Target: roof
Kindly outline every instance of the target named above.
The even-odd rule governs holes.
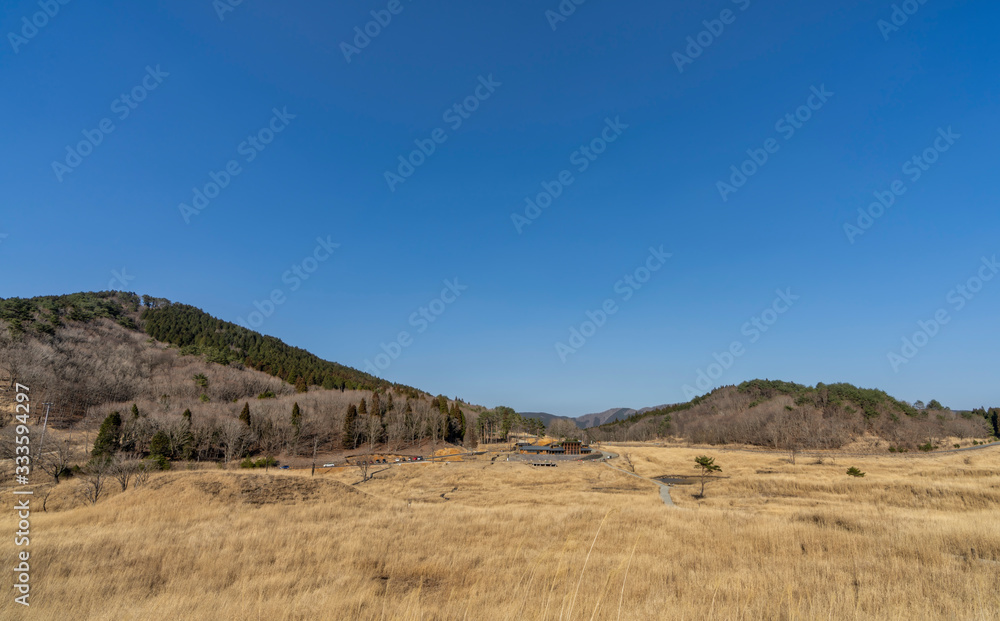
[[[564,448],[555,446],[531,445],[521,445],[520,449],[527,452],[564,452]]]

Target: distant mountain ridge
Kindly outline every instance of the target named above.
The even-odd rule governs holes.
[[[576,417],[560,416],[542,412],[518,412],[522,417],[540,419],[547,427],[554,420],[560,419],[570,421],[582,429],[594,427],[619,420],[623,420],[637,414],[641,414],[666,407],[665,405],[647,407],[636,410],[631,408],[612,408],[602,412],[585,414]]]

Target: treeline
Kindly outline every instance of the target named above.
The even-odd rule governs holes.
[[[42,296],[28,299],[16,298],[0,299],[0,320],[6,322],[11,337],[18,337],[27,332],[35,332],[41,334],[54,335],[57,329],[63,326],[63,320],[82,322],[89,322],[96,318],[105,318],[110,319],[129,329],[137,329],[136,321],[128,314],[139,311],[140,298],[135,293],[111,292],[88,292],[59,296]]]
[[[392,383],[347,366],[324,360],[303,349],[290,346],[280,340],[216,318],[195,307],[145,295],[140,298],[136,293],[106,291],[78,293],[60,296],[44,296],[27,299],[16,298],[0,299],[0,320],[6,322],[10,338],[18,338],[27,333],[52,336],[69,321],[87,323],[99,318],[109,319],[130,330],[141,329],[155,339],[178,347],[183,355],[202,355],[207,361],[224,365],[236,363],[262,371],[293,385],[303,381],[306,385],[341,390],[393,390],[415,398],[424,393],[415,388]]]
[[[413,387],[394,384],[347,366],[324,360],[301,348],[289,346],[280,340],[216,318],[195,307],[183,304],[161,302],[145,309],[141,316],[143,328],[153,338],[179,347],[182,354],[204,355],[207,360],[221,364],[238,363],[279,378],[293,385],[301,380],[308,386],[321,386],[326,389],[355,390],[394,389],[413,398],[422,393]]]
[[[778,395],[788,395],[795,400],[796,405],[811,405],[821,408],[837,408],[842,406],[851,414],[854,410],[851,404],[860,408],[866,418],[871,419],[884,414],[894,418],[900,415],[919,416],[919,411],[910,404],[897,400],[881,390],[860,388],[847,383],[824,384],[820,383],[813,387],[777,380],[758,380],[741,383],[737,388],[739,392],[750,395],[759,403]]]
[[[475,426],[468,421],[457,400],[449,405],[449,401],[443,394],[433,398],[428,404],[422,400],[407,399],[402,407],[397,407],[391,393],[374,392],[368,400],[363,398],[357,406],[350,404],[345,412],[339,444],[344,450],[353,450],[366,445],[373,450],[376,445],[384,445],[389,451],[426,439],[434,443],[441,441],[474,448],[478,442]]]
[[[540,436],[545,433],[545,425],[538,419],[524,417],[511,408],[504,406],[500,406],[479,414],[477,420],[478,437],[485,443],[507,442],[512,433],[527,433]]]
[[[994,437],[1000,438],[1000,408],[992,408],[988,409],[981,407],[968,413],[967,412],[968,417],[978,417],[984,419],[992,429]],[[966,412],[961,415],[966,416]]]
[[[443,395],[429,401],[393,398],[393,393],[376,391],[345,407],[316,395],[298,395],[290,405],[289,398],[263,397],[240,404],[230,404],[228,414],[218,415],[218,406],[205,406],[205,412],[188,408],[180,416],[148,412],[134,403],[129,410],[114,410],[103,419],[90,456],[94,459],[154,459],[166,468],[171,461],[215,461],[227,464],[250,457],[271,458],[278,456],[310,455],[314,451],[395,451],[425,440],[434,444],[446,442],[474,447],[477,442],[475,424],[468,422],[457,401],[450,403]]]

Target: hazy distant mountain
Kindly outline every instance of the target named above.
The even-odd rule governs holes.
[[[630,408],[613,408],[597,413],[586,414],[575,417],[558,416],[542,412],[520,412],[521,415],[528,418],[535,418],[540,420],[547,426],[555,419],[569,420],[581,428],[588,428],[623,419],[638,413],[643,413],[664,407],[665,406],[656,406],[654,407],[647,407],[637,410]]]
[[[547,428],[551,423],[552,421],[558,419],[567,420],[572,422],[578,424],[577,420],[572,418],[563,416],[559,416],[543,412],[519,412],[520,415],[526,418],[534,418],[540,420]]]

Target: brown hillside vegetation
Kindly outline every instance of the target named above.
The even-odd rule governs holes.
[[[33,618],[114,619],[530,619],[995,619],[1000,606],[996,577],[1000,571],[1000,449],[922,456],[802,458],[793,466],[784,454],[712,451],[723,471],[706,486],[706,500],[693,499],[694,486],[674,486],[675,509],[664,506],[654,485],[595,462],[544,468],[489,460],[398,466],[360,486],[349,468],[310,479],[307,471],[238,473],[215,470],[162,473],[138,490],[115,492],[94,507],[73,499],[74,480],[59,485],[51,497],[49,511],[32,515]],[[611,449],[630,453],[638,474],[651,477],[694,475],[693,459],[701,450],[646,447]],[[30,618],[7,598],[0,601],[0,618]],[[843,474],[850,465],[868,473],[863,479]],[[12,533],[12,514],[4,512],[0,527]]]

